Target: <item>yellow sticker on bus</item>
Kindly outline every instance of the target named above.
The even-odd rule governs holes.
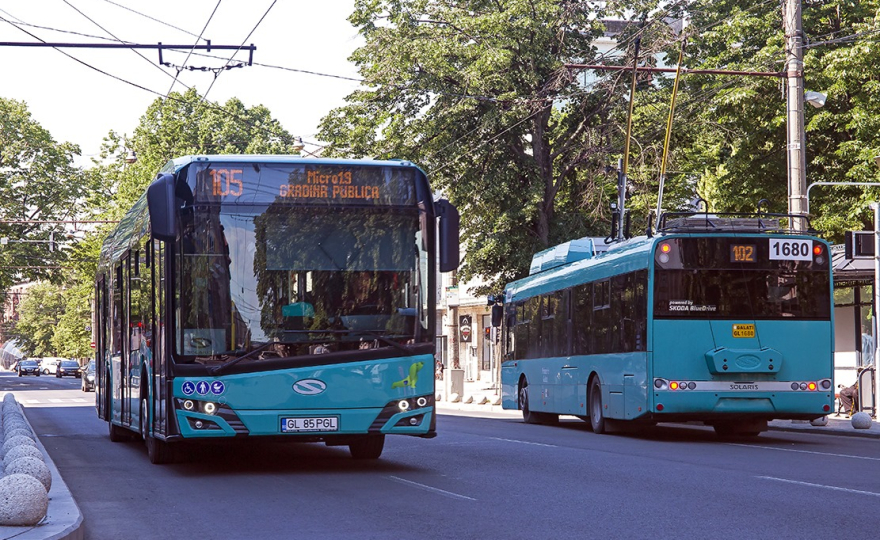
[[[732,336],[735,338],[755,338],[755,324],[733,324],[732,327]]]

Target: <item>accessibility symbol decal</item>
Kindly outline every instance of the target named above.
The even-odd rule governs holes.
[[[199,381],[197,384],[196,389],[197,393],[201,395],[205,395],[208,394],[210,388],[209,384],[205,381]]]
[[[218,395],[222,394],[225,390],[225,384],[221,381],[214,381],[211,385],[211,391],[214,395]]]
[[[187,381],[183,383],[182,388],[183,393],[188,396],[192,395],[195,391],[195,385],[192,381]]]

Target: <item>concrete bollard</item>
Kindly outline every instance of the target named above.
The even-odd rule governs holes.
[[[451,393],[449,397],[449,401],[452,403],[457,403],[461,401],[461,397],[460,394],[456,393]]]
[[[28,456],[24,456],[13,461],[6,466],[6,474],[26,474],[38,479],[48,493],[51,487],[52,482],[51,473],[45,463],[40,459]]]
[[[818,418],[811,421],[811,425],[816,426],[827,426],[828,422],[828,418],[827,416],[823,416],[823,417]]]
[[[20,445],[13,448],[3,457],[2,464],[2,471],[13,461],[22,457],[32,457],[44,460],[43,454],[37,447],[28,445]]]
[[[36,447],[35,441],[29,437],[25,436],[14,436],[4,442],[2,448],[0,448],[0,456],[4,457],[13,447],[26,444]]]
[[[872,420],[869,414],[865,412],[858,412],[852,415],[851,422],[853,428],[858,429],[870,429],[872,422]]]
[[[0,479],[0,525],[11,526],[28,526],[35,525],[46,516],[49,501],[47,492],[41,482],[32,476],[24,474],[11,474]]]
[[[15,427],[11,429],[6,431],[3,440],[4,441],[19,435],[28,437],[34,439],[34,434],[28,429],[23,428],[19,427]]]

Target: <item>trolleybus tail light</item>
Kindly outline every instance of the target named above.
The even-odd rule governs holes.
[[[819,382],[820,386],[823,390],[827,390],[831,388],[832,383],[830,379],[825,379]]]
[[[664,408],[663,404],[659,404],[659,402],[656,406],[656,410],[659,411],[663,411],[664,409]]]
[[[816,391],[817,389],[817,384],[814,382],[809,382],[807,386],[810,391]]]
[[[654,381],[654,385],[656,389],[661,390],[666,389],[668,386],[668,382],[665,380],[661,378],[655,378]]]
[[[658,258],[661,263],[665,263],[669,262],[670,258],[670,254],[672,250],[671,244],[665,242],[660,244],[659,249],[659,253]]]
[[[669,383],[669,388],[672,390],[678,390],[679,388],[679,383],[674,381]]]

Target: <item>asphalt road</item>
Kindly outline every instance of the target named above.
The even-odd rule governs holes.
[[[264,444],[207,447],[186,462],[162,466],[150,465],[142,443],[110,443],[106,424],[96,419],[93,393],[81,393],[78,379],[20,378],[1,373],[0,390],[13,390],[83,512],[86,539],[151,538],[245,539],[304,538],[446,538],[465,539],[622,538],[874,538],[880,525],[880,451],[877,440],[774,432],[740,443],[718,441],[711,429],[695,426],[658,427],[646,434],[594,435],[585,423],[573,419],[556,426],[527,425],[510,415],[442,414],[438,421],[439,436],[432,440],[389,436],[382,459],[374,462],[352,461],[346,447]]]

